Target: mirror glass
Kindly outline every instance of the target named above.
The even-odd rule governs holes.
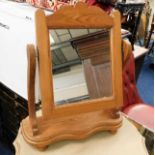
[[[54,94],[55,104],[58,105],[74,103],[83,100],[87,100],[99,98],[112,96],[112,83],[111,76],[112,78],[110,55],[110,35],[109,30],[99,29],[55,29],[50,31],[50,41],[52,60],[53,83],[54,87]]]

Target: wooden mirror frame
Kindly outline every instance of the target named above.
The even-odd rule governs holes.
[[[36,28],[37,50],[35,50],[34,45],[27,45],[28,57],[28,99],[29,117],[23,120],[21,124],[22,135],[27,142],[35,146],[41,150],[43,150],[50,144],[57,141],[61,140],[76,139],[80,139],[85,138],[94,133],[105,130],[109,131],[114,132],[121,126],[122,120],[121,116],[118,112],[123,103],[122,88],[122,69],[121,46],[121,33],[120,14],[118,11],[114,11],[110,16],[98,7],[93,6],[89,6],[84,3],[79,3],[75,6],[65,6],[53,14],[46,17],[43,10],[37,9],[35,16]],[[55,106],[54,101],[54,97],[52,71],[52,64],[50,48],[49,35],[49,29],[63,29],[66,28],[76,29],[89,28],[106,28],[110,29],[110,44],[111,56],[112,82],[112,97],[105,97],[91,100],[87,100],[72,104],[68,104],[60,106]],[[38,53],[39,75],[40,82],[41,104],[41,109],[42,115],[39,117],[36,116],[35,107],[35,95],[34,91],[36,60],[36,53]]]

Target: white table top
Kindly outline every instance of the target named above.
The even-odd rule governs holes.
[[[16,150],[16,155],[148,155],[144,142],[144,139],[140,134],[133,124],[132,124],[125,118],[124,118],[122,127],[118,130],[116,134],[112,134],[107,132],[101,132],[90,137],[84,140],[76,141],[66,141],[58,142],[49,146],[49,148],[43,152],[40,151],[26,143],[23,138],[20,129],[18,135],[14,143]]]

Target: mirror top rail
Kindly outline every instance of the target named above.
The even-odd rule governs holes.
[[[53,29],[58,28],[56,29],[70,28],[74,29],[75,28],[109,28],[113,27],[114,23],[113,18],[101,9],[97,7],[88,6],[87,4],[79,3],[75,6],[64,6],[59,10],[53,14],[46,17],[46,20],[48,29]],[[42,10],[38,10],[39,15],[41,11]]]

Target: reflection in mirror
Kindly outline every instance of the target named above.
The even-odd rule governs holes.
[[[76,102],[78,101],[112,96],[111,66],[110,59],[110,38],[108,30],[98,29],[56,29],[54,30],[50,30],[50,37],[52,57],[53,69],[53,77],[54,93],[54,97],[56,105],[60,105],[63,104]]]

